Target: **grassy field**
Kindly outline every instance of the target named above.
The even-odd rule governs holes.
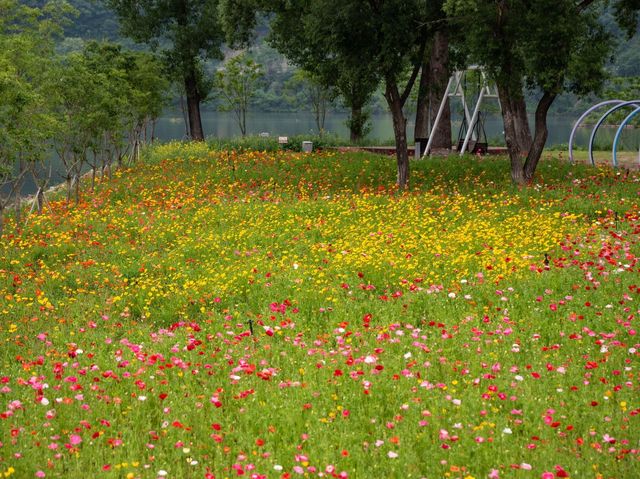
[[[397,192],[393,160],[364,154],[318,154],[212,151],[205,145],[168,144],[147,152],[144,162],[105,181],[76,205],[53,200],[50,212],[32,217],[20,233],[9,220],[0,244],[0,478],[232,478],[348,477],[353,478],[637,478],[640,473],[639,297],[639,172],[574,165],[547,156],[540,164],[536,183],[523,189],[511,186],[506,159],[449,158],[412,163],[411,190]]]

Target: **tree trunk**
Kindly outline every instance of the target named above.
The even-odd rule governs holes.
[[[240,122],[241,134],[243,138],[246,136],[246,108],[242,108],[240,113],[241,117]]]
[[[535,135],[524,165],[524,179],[528,182],[532,181],[546,142],[548,134],[547,123],[547,115],[550,108],[557,95],[556,93],[545,92],[543,96],[540,100],[537,106],[535,116]]]
[[[181,92],[180,97],[180,105],[185,127],[185,137],[190,137],[189,128],[189,121],[185,103],[185,99]]]
[[[75,204],[78,205],[80,200],[80,185],[81,177],[79,173],[76,173],[75,178]]]
[[[368,114],[364,110],[363,105],[352,105],[351,110],[351,114],[348,123],[350,131],[350,141],[354,143],[361,141],[364,137],[365,132],[365,128],[368,118]]]
[[[323,87],[318,87],[320,88],[319,93],[319,98],[317,120],[317,124],[320,138],[324,135],[325,127],[324,129],[325,124],[327,107],[327,100],[326,93]]]
[[[71,199],[72,191],[72,182],[73,176],[69,173],[68,172],[66,178],[65,176],[66,190],[66,199],[67,203],[69,203]]]
[[[151,121],[151,143],[155,142],[155,132],[156,128],[157,120],[158,119],[154,118]]]
[[[323,96],[322,102],[321,119],[321,123],[320,134],[323,135],[325,131],[325,126],[327,110],[327,101],[326,97]]]
[[[196,73],[193,67],[191,71],[187,72],[185,78],[185,88],[187,99],[187,111],[189,123],[189,135],[192,140],[199,141],[204,141],[204,135],[200,111],[200,104],[201,100],[199,91]]]
[[[22,220],[21,215],[21,196],[19,191],[16,191],[16,196],[14,202],[15,212],[15,228],[16,232],[18,232],[20,228],[20,224]]]
[[[527,155],[531,147],[531,134],[526,111],[526,104],[521,91],[516,95],[510,92],[508,88],[498,84],[498,91],[500,99],[503,120],[505,131],[505,140],[511,163],[511,174],[513,182],[517,184],[523,184],[527,181],[524,176],[523,163],[523,157]]]
[[[449,59],[449,45],[447,31],[437,31],[434,37],[429,59],[423,62],[419,88],[418,100],[414,138],[427,138],[429,134],[429,124],[434,125],[440,103],[445,93],[450,74],[448,67]],[[451,115],[448,97],[437,129],[430,133],[434,136],[432,145],[432,149],[451,149],[452,143],[451,136]]]
[[[43,185],[41,186],[40,186],[37,192],[35,200],[36,201],[37,213],[39,215],[41,215],[43,211],[45,197],[44,196],[44,190],[45,186]]]
[[[13,189],[15,196],[14,205],[15,203],[16,219],[16,230],[20,229],[20,224],[22,220],[21,215],[21,193],[23,182],[23,177],[26,171],[26,165],[21,153],[20,155],[19,164],[19,174],[15,182]]]
[[[425,58],[422,64],[418,90],[414,134],[414,139],[423,138],[427,138],[429,134],[429,119],[430,115],[429,92],[429,76],[430,62]]]
[[[396,150],[397,166],[397,185],[402,189],[408,188],[409,183],[409,161],[407,148],[406,125],[407,121],[404,115],[403,109],[403,102],[398,90],[397,83],[387,80],[386,84],[385,95],[389,108],[392,114]]]

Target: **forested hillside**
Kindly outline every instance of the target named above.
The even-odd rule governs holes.
[[[76,17],[65,29],[65,34],[67,37],[88,39],[107,40],[116,40],[120,39],[119,26],[117,20],[112,12],[107,9],[100,0],[67,0],[78,12]],[[27,0],[23,3],[33,6],[41,7],[47,2],[44,0]]]
[[[267,44],[266,40],[269,30],[268,21],[263,21],[259,26],[254,44],[251,48],[251,55],[255,61],[264,67],[265,76],[254,101],[255,108],[264,111],[286,111],[311,108],[305,101],[301,85],[292,80],[296,68],[289,64],[283,56]],[[79,48],[83,40],[93,39],[123,42],[132,47],[132,42],[121,36],[117,20],[112,12],[108,10],[100,0],[67,0],[79,13],[65,28],[65,49]],[[609,69],[612,77],[633,77],[640,76],[640,34],[628,40],[618,28],[609,10],[602,13],[601,22],[617,36],[618,48]],[[569,94],[558,99],[554,107],[555,112],[570,113],[575,107],[576,99]],[[371,106],[373,110],[384,110],[384,102],[378,97]],[[41,6],[46,2],[42,0],[27,0],[25,3],[35,6]],[[217,68],[217,62],[211,62],[206,67],[211,73]],[[216,97],[209,100],[209,108],[216,107]],[[334,107],[340,108],[339,101]],[[612,93],[610,88],[607,93]]]

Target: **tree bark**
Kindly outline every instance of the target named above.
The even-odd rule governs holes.
[[[409,160],[407,147],[406,126],[407,121],[404,115],[403,108],[403,102],[396,83],[386,80],[385,97],[392,115],[395,141],[397,165],[397,185],[402,189],[408,188],[409,183]]]
[[[201,98],[198,88],[197,75],[193,67],[185,76],[185,88],[187,99],[187,111],[189,123],[189,135],[192,140],[199,141],[204,141],[204,135],[200,111],[200,106]]]
[[[351,113],[349,121],[350,137],[350,142],[356,143],[362,140],[364,136],[365,131],[365,127],[368,119],[368,114],[364,110],[364,105],[352,105],[351,109]]]
[[[511,163],[511,174],[513,182],[517,184],[522,184],[526,181],[524,176],[523,163],[523,157],[527,155],[531,147],[531,134],[526,111],[526,106],[524,98],[521,92],[515,95],[502,85],[498,84],[498,88],[505,131],[505,140]]]
[[[429,134],[429,124],[434,125],[440,103],[445,93],[450,74],[448,66],[449,60],[449,43],[447,31],[437,31],[434,37],[429,59],[423,62],[419,88],[416,122],[414,134],[414,138],[427,138]],[[432,149],[451,149],[452,144],[451,135],[451,117],[449,99],[447,99],[443,113],[437,129],[431,132],[433,137]]]
[[[40,186],[37,192],[35,200],[36,201],[37,213],[39,215],[41,215],[43,211],[44,203],[45,199],[44,194],[44,185],[43,185],[41,186]]]
[[[395,140],[397,164],[397,184],[400,189],[405,189],[409,187],[409,159],[407,145],[406,125],[407,121],[403,111],[403,108],[412,90],[418,75],[420,68],[420,61],[414,65],[412,73],[405,86],[404,91],[400,93],[395,75],[396,72],[388,72],[385,76],[385,96],[390,110],[392,114]],[[426,46],[426,37],[420,39],[421,40],[418,58],[423,58]]]
[[[358,106],[352,106],[351,111],[349,126],[350,132],[350,142],[357,142],[362,139],[362,126],[361,122],[362,112],[362,108]]]
[[[557,93],[545,92],[537,105],[535,116],[535,134],[524,165],[524,179],[528,182],[532,181],[546,142],[548,134],[547,121],[547,115],[550,108],[557,95]]]
[[[429,115],[430,117],[429,91],[430,87],[429,80],[430,61],[425,57],[422,63],[419,83],[418,88],[418,93],[416,109],[416,113],[414,133],[414,139],[423,138],[427,138],[429,134]]]

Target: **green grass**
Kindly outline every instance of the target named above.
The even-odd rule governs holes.
[[[545,472],[577,478],[634,478],[638,469],[639,432],[637,304],[638,296],[638,173],[569,164],[550,155],[541,162],[535,183],[525,188],[511,185],[506,158],[436,158],[412,163],[411,189],[401,193],[395,186],[395,160],[366,154],[304,154],[235,145],[212,150],[205,144],[167,144],[145,152],[145,162],[116,174],[76,205],[53,200],[53,213],[35,217],[17,234],[10,218],[0,243],[0,477],[210,478],[243,477],[359,477],[540,478]]]

